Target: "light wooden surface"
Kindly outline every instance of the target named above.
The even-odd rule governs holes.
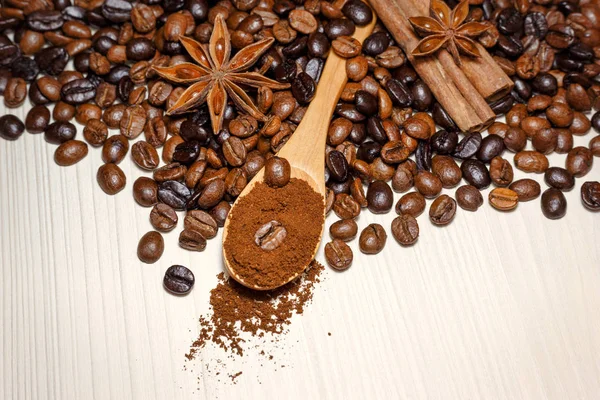
[[[143,173],[127,159],[121,164],[128,177],[128,187],[115,197],[107,197],[95,183],[96,170],[101,163],[99,149],[92,149],[88,157],[75,167],[61,168],[53,163],[54,146],[45,143],[42,136],[26,134],[17,142],[0,141],[0,259],[2,275],[0,299],[1,325],[0,399],[234,399],[239,398],[342,399],[597,399],[600,392],[600,261],[600,215],[585,212],[578,199],[582,179],[568,195],[568,216],[556,222],[542,218],[538,200],[520,205],[517,211],[503,215],[486,205],[477,213],[460,212],[448,228],[433,228],[425,215],[420,217],[421,237],[413,248],[400,248],[389,235],[386,248],[379,256],[366,256],[356,251],[354,265],[345,274],[326,270],[324,281],[317,287],[314,301],[303,316],[294,319],[289,333],[276,345],[274,362],[258,355],[264,343],[253,338],[245,358],[231,360],[221,351],[208,346],[193,363],[184,363],[184,354],[198,333],[198,317],[207,312],[209,293],[222,267],[219,237],[209,242],[206,252],[195,254],[177,248],[177,231],[166,236],[166,253],[157,265],[142,265],[134,254],[138,239],[149,229],[148,210],[137,206],[131,196],[132,182]],[[198,281],[188,297],[172,297],[161,288],[164,270],[174,262],[192,267]],[[382,222],[388,231],[393,215],[375,216],[365,213],[358,220],[361,229],[373,221]],[[599,161],[586,180],[600,180]],[[227,374],[244,371],[233,385]],[[554,156],[551,164],[562,165],[565,156]],[[576,138],[576,144],[588,143],[589,138]],[[24,117],[24,109],[13,113]]]

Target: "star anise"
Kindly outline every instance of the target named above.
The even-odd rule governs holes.
[[[423,38],[412,52],[413,56],[427,56],[437,52],[440,48],[444,47],[449,51],[457,65],[462,65],[459,52],[473,57],[480,57],[480,53],[475,43],[471,38],[477,37],[485,32],[490,27],[478,22],[473,22],[463,23],[469,14],[469,0],[462,0],[452,11],[443,0],[432,0],[430,8],[431,17],[411,17],[409,20],[415,31]]]
[[[261,121],[266,119],[265,115],[259,110],[243,87],[281,89],[286,89],[290,85],[280,83],[255,72],[246,72],[274,42],[274,38],[266,38],[244,47],[231,59],[231,46],[230,35],[223,17],[219,15],[216,19],[208,46],[208,50],[200,43],[187,37],[181,36],[179,40],[196,63],[183,63],[168,67],[154,67],[157,73],[162,77],[174,83],[191,84],[167,112],[168,116],[187,112],[207,102],[213,130],[217,132],[222,128],[225,109],[229,96],[238,108],[242,111]]]

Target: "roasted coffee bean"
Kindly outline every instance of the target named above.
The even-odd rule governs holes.
[[[114,195],[121,191],[125,187],[126,183],[126,177],[122,170],[115,164],[110,163],[100,166],[97,172],[97,181],[100,187],[106,194],[110,195]]]
[[[143,141],[138,141],[132,146],[131,150],[131,154],[133,159],[137,166],[145,170],[153,170],[157,168],[160,161],[158,153],[154,147],[147,142]]]
[[[415,218],[422,214],[426,206],[426,202],[424,196],[418,192],[411,192],[402,196],[396,205],[395,211],[400,215],[409,215]]]
[[[359,247],[361,251],[365,254],[376,254],[380,252],[385,246],[387,239],[387,235],[384,228],[380,225],[375,223],[367,226],[361,233],[359,239]]]
[[[565,216],[567,211],[567,202],[565,197],[563,193],[559,190],[555,188],[549,188],[542,194],[541,199],[541,206],[543,214],[549,219],[556,220],[554,219],[559,219]]]
[[[344,182],[348,179],[349,169],[348,163],[344,155],[340,151],[334,150],[328,153],[326,160],[327,167],[330,173],[331,178],[338,182]],[[269,164],[269,161],[266,162]]]
[[[291,169],[289,162],[286,159],[274,156],[268,159],[265,163],[265,182],[270,186],[276,188],[286,186],[290,179]]]
[[[291,86],[292,94],[297,101],[302,104],[308,104],[314,97],[316,93],[316,85],[314,79],[306,73],[302,72],[293,80]]]
[[[470,185],[465,185],[458,188],[455,194],[458,205],[463,209],[469,211],[476,211],[483,203],[483,198],[480,191],[474,186]]]
[[[326,244],[324,249],[325,257],[327,262],[330,267],[336,270],[341,271],[348,269],[351,265],[353,260],[353,254],[351,248],[343,241],[338,239],[334,239],[333,241]]]
[[[430,142],[432,151],[433,151],[440,155],[445,155],[453,153],[458,143],[458,134],[452,131],[440,130],[434,134],[431,138]]]
[[[0,137],[4,139],[13,141],[18,139],[22,134],[25,128],[25,126],[21,120],[16,116],[11,114],[7,114],[0,117]]]
[[[158,203],[158,187],[157,183],[153,179],[146,177],[141,176],[134,182],[133,189],[133,196],[138,204],[144,207],[151,207]]]
[[[497,135],[491,134],[483,138],[479,149],[477,153],[477,158],[481,161],[485,163],[489,163],[493,158],[501,155],[505,148],[503,138]]]
[[[116,87],[116,92],[118,97],[123,103],[127,104],[130,95],[134,87],[134,84],[132,80],[129,76],[123,76],[119,81]]]
[[[181,143],[175,147],[175,151],[172,158],[172,161],[186,165],[190,165],[197,159],[200,154],[200,143],[196,141],[189,141]]]
[[[553,187],[562,191],[566,191],[570,190],[574,187],[575,183],[575,178],[570,172],[563,168],[557,167],[551,167],[546,170],[544,177],[545,182],[548,186]]]
[[[183,184],[179,182],[175,181],[166,181],[159,185],[158,197],[160,201],[166,204],[176,210],[184,210],[188,199],[191,197],[191,193],[189,189]]]
[[[439,103],[434,103],[432,107],[432,116],[436,124],[446,130],[450,132],[455,132],[457,129],[456,125],[452,119]]]
[[[412,245],[418,240],[419,232],[419,227],[417,221],[414,216],[407,214],[402,214],[393,220],[391,226],[392,235],[398,243],[403,246],[407,246]]]
[[[516,153],[522,151],[525,147],[527,143],[527,136],[524,131],[520,128],[509,128],[507,131],[505,136],[503,140],[506,148],[511,151]]]
[[[153,175],[154,180],[160,183],[173,180],[176,181],[181,181],[184,177],[188,169],[185,166],[175,162],[164,165],[164,166],[154,170]]]
[[[52,113],[52,117],[59,122],[67,122],[71,120],[75,116],[76,110],[75,106],[68,104],[64,102],[60,101],[55,106]]]
[[[342,36],[352,36],[354,33],[356,28],[354,23],[350,19],[337,18],[330,21],[325,27],[325,33],[330,40],[336,39]]]
[[[344,241],[349,241],[355,238],[358,232],[358,227],[357,223],[353,220],[349,219],[350,220],[341,220],[336,222],[331,225],[329,229],[330,235],[333,239],[338,239]]]
[[[56,150],[55,149],[54,159],[57,164],[61,166],[69,166],[73,165],[77,163],[87,156],[88,152],[88,148],[87,144],[81,141],[77,140],[70,140],[65,142],[58,146]]]
[[[565,167],[569,173],[570,173],[575,177],[582,177],[586,175],[591,169],[593,164],[593,154],[589,149],[585,147],[580,146],[572,149],[568,154],[565,163]]]
[[[540,152],[534,151],[521,151],[514,156],[514,162],[516,167],[521,170],[526,172],[541,173],[545,172],[549,166],[549,162],[546,156]]]
[[[534,199],[538,197],[541,193],[541,188],[538,182],[534,180],[530,179],[522,179],[514,182],[508,188],[516,193],[517,193],[520,202],[529,201]]]
[[[372,34],[364,40],[363,45],[363,52],[368,55],[374,57],[384,52],[388,48],[389,44],[389,40],[388,36],[386,32],[381,31]]]
[[[85,139],[90,145],[95,146],[100,146],[104,144],[108,136],[108,129],[106,125],[101,121],[97,119],[90,119],[86,124],[83,131],[83,135]]]
[[[353,21],[356,25],[361,26],[368,25],[372,21],[373,17],[373,13],[369,6],[360,0],[348,0],[344,5],[342,9],[342,13],[349,19]]]
[[[28,132],[36,134],[44,132],[49,123],[50,119],[50,113],[49,109],[45,106],[41,105],[37,105],[32,108],[28,111],[25,121],[25,127]]]
[[[15,108],[20,106],[24,103],[27,96],[27,84],[25,80],[21,78],[13,77],[7,81],[7,84],[5,90],[3,94],[4,98],[4,105],[9,108]]]
[[[404,108],[405,107],[409,107],[412,105],[413,99],[411,94],[408,88],[399,80],[393,78],[387,81],[386,90],[394,105]]]
[[[173,265],[167,269],[163,280],[163,284],[166,290],[176,295],[184,295],[189,293],[193,288],[195,280],[193,273],[186,267],[179,265]]]
[[[210,239],[214,238],[217,234],[218,230],[218,226],[216,221],[211,215],[206,212],[199,210],[190,210],[187,214],[184,220],[184,229],[188,230],[192,230],[199,233],[206,239]]]
[[[416,110],[423,111],[427,111],[431,106],[434,100],[434,96],[428,86],[422,81],[418,80],[412,85],[411,92],[413,100],[413,106]]]
[[[515,209],[517,206],[519,201],[519,197],[517,193],[512,190],[505,188],[494,188],[489,194],[489,201],[492,206],[496,209],[502,211],[509,211]]]
[[[362,46],[360,42],[354,38],[349,36],[338,36],[332,43],[332,48],[337,55],[343,58],[350,58],[358,56],[361,52]]]
[[[425,170],[429,171],[432,166],[432,158],[430,142],[427,140],[420,140],[418,144],[417,148],[415,152],[415,158],[418,170]]]
[[[23,80],[30,82],[35,79],[39,72],[39,68],[36,63],[33,59],[25,56],[21,56],[14,60],[10,65],[11,71],[14,77],[25,79]]]
[[[389,212],[393,205],[393,194],[391,189],[387,183],[382,181],[374,181],[369,185],[366,196],[369,210],[375,214],[381,214]]]
[[[61,97],[63,101],[69,104],[75,105],[82,104],[89,102],[96,97],[96,87],[90,80],[86,79],[77,79],[66,84],[62,86],[61,91]]]
[[[60,11],[48,10],[40,10],[31,13],[27,16],[26,21],[28,28],[39,32],[43,32],[56,30],[61,28],[64,22],[64,20]]]
[[[206,240],[201,233],[188,229],[184,229],[179,236],[179,246],[187,250],[194,251],[204,251],[206,247]]]
[[[273,220],[261,226],[256,232],[254,236],[254,240],[256,245],[265,251],[272,251],[276,249],[283,244],[287,235],[287,230],[279,221]]]
[[[487,188],[491,184],[491,179],[487,168],[483,162],[476,160],[469,159],[464,161],[461,165],[461,170],[466,181],[470,184],[474,186],[479,190]]]
[[[552,96],[556,95],[558,88],[558,83],[555,77],[548,73],[541,73],[536,76],[532,82],[532,86],[534,90],[541,94]]]
[[[442,184],[443,188],[450,188],[455,186],[459,184],[462,178],[462,172],[460,168],[456,163],[453,158],[448,156],[436,155],[432,160],[432,170],[433,174],[437,176]]]
[[[558,130],[552,128],[548,129],[543,129],[539,131],[533,136],[532,140],[532,144],[534,149],[544,154],[548,154],[552,153],[555,149],[557,145],[558,135]]]
[[[315,32],[309,35],[307,45],[308,51],[310,56],[313,57],[324,58],[328,53],[330,49],[330,44],[327,36],[323,33]]]
[[[139,259],[143,262],[148,264],[152,264],[158,261],[161,257],[164,251],[164,240],[162,236],[159,232],[154,231],[150,231],[143,236],[140,240],[138,244],[137,253]]]
[[[220,179],[216,179],[209,182],[202,190],[197,202],[198,206],[203,209],[209,209],[217,204],[222,200],[225,193],[225,184],[224,180]]]
[[[335,200],[333,205],[333,209],[336,215],[341,219],[352,219],[356,217],[360,214],[361,208],[360,204],[349,195],[345,193],[340,193],[335,195]]]
[[[457,145],[452,155],[453,157],[463,159],[468,159],[474,156],[478,151],[480,147],[482,142],[482,138],[481,134],[477,132],[470,135],[465,136]]]
[[[438,177],[430,172],[426,171],[419,171],[414,178],[414,183],[415,187],[424,197],[429,199],[437,197],[443,188],[442,183]]]
[[[46,141],[52,144],[60,144],[70,140],[74,139],[76,135],[76,130],[75,126],[71,123],[67,122],[55,122],[49,125],[48,125],[44,132],[44,136]]]
[[[225,140],[222,146],[223,155],[229,164],[234,167],[238,167],[244,164],[247,155],[245,147],[241,139],[234,136],[231,136]]]
[[[159,203],[154,206],[150,214],[150,222],[153,227],[157,230],[161,232],[168,232],[174,229],[178,221],[178,217],[176,212],[169,206],[163,203]]]
[[[600,182],[594,182],[590,181],[583,184],[581,188],[581,197],[583,205],[589,210],[595,212],[600,211]]]
[[[121,135],[114,135],[107,138],[103,145],[102,154],[102,160],[106,163],[111,163],[118,164],[124,159],[127,154],[129,150],[129,142],[125,136]]]
[[[65,48],[59,47],[48,47],[36,53],[34,58],[40,70],[41,71],[50,75],[55,76],[59,75],[63,71],[67,64],[69,59],[69,55]]]
[[[446,195],[442,195],[437,198],[433,202],[430,207],[429,214],[430,220],[434,225],[441,226],[447,225],[452,222],[455,216],[456,212],[456,201],[452,198]]]
[[[491,160],[490,169],[490,177],[493,183],[500,187],[504,187],[509,185],[513,181],[514,175],[513,169],[510,163],[506,160],[499,156],[498,156]]]
[[[133,105],[125,109],[122,119],[120,120],[119,127],[121,134],[129,139],[133,139],[139,136],[143,131],[146,124],[147,117],[145,109],[140,105]]]

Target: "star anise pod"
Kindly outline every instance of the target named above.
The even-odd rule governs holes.
[[[268,78],[256,72],[246,72],[274,42],[274,38],[266,38],[245,47],[231,58],[231,46],[230,35],[223,17],[219,15],[216,19],[208,46],[208,50],[200,43],[190,38],[181,36],[179,40],[196,63],[183,63],[168,67],[154,67],[155,71],[162,77],[171,82],[190,85],[167,112],[168,116],[187,112],[207,102],[213,130],[217,132],[222,128],[225,109],[229,96],[239,109],[263,122],[266,118],[243,88],[248,87],[256,88],[265,87],[273,89],[287,89],[290,84],[283,84]]]
[[[490,27],[478,22],[473,22],[463,23],[469,14],[469,0],[462,0],[452,11],[443,0],[432,0],[430,8],[431,17],[411,17],[409,20],[415,31],[423,38],[412,52],[413,56],[427,56],[437,52],[440,48],[444,47],[449,51],[457,65],[462,65],[459,52],[473,57],[480,57],[480,53],[475,43],[471,38],[477,37],[485,32]]]

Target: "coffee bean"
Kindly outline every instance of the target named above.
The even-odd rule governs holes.
[[[177,224],[178,220],[177,213],[173,209],[173,208],[163,203],[159,203],[154,206],[150,214],[150,222],[153,228],[161,232],[168,232],[174,229]]]
[[[343,58],[350,58],[358,56],[361,52],[362,46],[360,42],[354,38],[349,36],[338,36],[332,43],[332,47],[335,53],[339,56]]]
[[[534,151],[522,151],[517,153],[514,157],[515,166],[519,169],[526,172],[541,173],[545,172],[549,166],[549,162],[546,156],[540,152]]]
[[[345,193],[340,193],[335,196],[335,200],[333,205],[333,209],[336,215],[341,219],[352,219],[356,217],[360,214],[361,208],[359,204],[349,195]]]
[[[159,200],[164,203],[176,210],[184,210],[188,199],[191,197],[191,193],[189,189],[184,185],[179,182],[175,181],[167,181],[159,184],[158,196]]]
[[[477,158],[481,161],[485,163],[489,163],[493,158],[501,155],[505,148],[503,138],[497,135],[491,134],[483,138],[479,149],[477,153]]]
[[[305,10],[295,9],[290,12],[288,16],[289,23],[295,30],[304,34],[309,34],[316,31],[318,27],[318,22],[312,14]]]
[[[187,214],[184,220],[184,229],[188,230],[192,230],[197,232],[201,234],[206,240],[214,238],[217,234],[218,230],[218,226],[216,221],[211,215],[206,212],[199,210],[190,210]]]
[[[572,149],[568,154],[566,159],[565,164],[567,171],[571,173],[575,177],[582,177],[586,175],[591,169],[593,165],[593,154],[589,149],[585,147],[580,146]]]
[[[61,28],[64,22],[64,20],[60,11],[46,10],[39,10],[31,13],[27,16],[26,21],[28,28],[39,32],[43,32],[56,30]]]
[[[348,0],[344,5],[342,9],[342,13],[349,19],[353,21],[356,25],[361,26],[367,25],[371,22],[373,17],[373,13],[369,6],[360,0]]]
[[[452,155],[453,157],[463,159],[468,159],[474,156],[478,151],[480,147],[482,142],[482,138],[481,134],[477,132],[470,135],[465,136],[457,145]]]
[[[351,248],[343,241],[338,239],[334,239],[333,241],[326,244],[324,249],[325,257],[327,262],[330,267],[336,270],[341,271],[348,269],[351,265],[353,260],[353,254]]]
[[[369,185],[366,198],[367,198],[368,206],[369,209],[372,213],[377,214],[387,213],[392,208],[393,202],[393,194],[391,189],[387,183],[383,181],[374,181]]]
[[[255,244],[265,251],[272,251],[276,249],[282,245],[287,235],[287,230],[279,221],[273,220],[261,226],[256,232],[254,236],[255,240]]]
[[[44,132],[44,136],[46,141],[52,144],[60,144],[73,139],[76,135],[76,130],[75,126],[71,123],[67,122],[55,122],[49,125],[48,125]]]
[[[361,251],[366,254],[376,254],[380,252],[385,246],[387,238],[387,235],[384,228],[378,224],[370,224],[362,231],[359,240],[359,247]]]
[[[555,188],[549,188],[542,194],[541,201],[541,205],[543,214],[549,219],[559,219],[565,216],[567,211],[567,202],[565,197],[563,193],[559,190]]]
[[[431,199],[436,197],[441,191],[443,187],[442,183],[439,178],[435,175],[427,171],[419,171],[414,178],[414,184],[417,191],[421,193],[425,198]]]
[[[30,133],[35,133],[35,134],[44,132],[49,123],[50,119],[50,113],[49,109],[45,106],[41,105],[37,105],[32,108],[28,111],[25,121],[25,126],[26,130]]]
[[[595,212],[600,211],[600,182],[594,182],[590,181],[583,184],[581,188],[581,196],[582,202],[587,209]]]
[[[491,160],[490,169],[490,177],[493,183],[500,187],[504,187],[509,185],[513,181],[514,175],[513,169],[510,163],[506,160],[499,156],[498,156]]]
[[[463,209],[469,211],[476,211],[483,203],[483,198],[480,191],[474,186],[470,185],[465,185],[458,188],[455,194],[458,205]]]
[[[341,220],[336,222],[331,225],[329,229],[330,235],[333,239],[338,239],[344,241],[349,241],[355,238],[358,232],[358,226],[356,222],[351,219],[346,220]]]
[[[388,48],[389,44],[389,40],[388,36],[386,32],[381,31],[372,34],[364,40],[363,45],[363,52],[368,55],[374,57],[384,52]]]
[[[508,129],[504,138],[504,143],[507,149],[511,151],[516,153],[522,151],[525,147],[527,143],[527,136],[524,131],[520,128],[512,128]]]
[[[139,259],[143,262],[148,264],[152,264],[158,261],[162,255],[164,251],[164,240],[162,236],[159,232],[154,231],[150,231],[143,236],[140,240],[138,244],[137,253]]]
[[[25,126],[21,120],[16,116],[11,114],[7,114],[0,117],[0,137],[4,139],[13,141],[19,138],[22,134],[25,128]]]
[[[179,265],[173,265],[167,269],[163,280],[163,284],[166,290],[176,295],[184,295],[189,293],[193,288],[195,280],[193,273],[186,267]]]
[[[146,177],[141,176],[134,182],[133,189],[133,196],[138,204],[144,207],[151,207],[155,205],[158,201],[158,184],[153,179]]]
[[[411,192],[402,196],[396,205],[395,211],[400,215],[409,215],[416,218],[424,211],[426,206],[426,202],[424,196],[418,192]]]
[[[512,190],[505,188],[495,188],[490,192],[489,197],[489,201],[492,206],[496,209],[502,211],[509,211],[515,209],[517,206],[519,201],[519,197],[517,193]]]
[[[291,169],[289,162],[286,159],[274,156],[265,161],[265,182],[270,186],[276,188],[286,186],[290,179]]]
[[[487,188],[491,184],[491,179],[488,171],[484,163],[478,160],[469,159],[464,161],[461,165],[461,169],[464,179],[470,184],[474,186],[479,190]]]
[[[227,218],[229,212],[232,206],[226,201],[221,201],[214,207],[210,211],[211,216],[215,219],[219,227],[223,227]]]
[[[456,163],[452,157],[440,155],[436,155],[432,160],[432,170],[433,174],[437,176],[442,184],[442,187],[446,188],[450,188],[454,187],[459,184],[462,178],[462,172],[460,168]]]
[[[69,140],[59,145],[55,151],[54,159],[57,164],[61,166],[69,166],[73,165],[77,163],[87,156],[88,152],[88,148],[87,144],[81,141],[75,140]]]
[[[407,214],[402,214],[393,220],[391,226],[392,235],[400,245],[406,246],[413,245],[418,240],[419,232],[419,227],[417,221],[414,216]]]
[[[520,202],[529,201],[534,199],[538,197],[541,193],[541,188],[538,182],[534,180],[530,179],[522,179],[514,182],[508,188],[516,193],[517,193]]]
[[[216,179],[209,182],[202,190],[197,202],[198,206],[203,209],[209,209],[217,204],[222,200],[225,193],[225,184],[224,180],[220,179]]]
[[[206,240],[201,233],[188,229],[184,229],[179,236],[179,246],[187,250],[194,251],[204,251],[207,244]]]
[[[574,187],[575,183],[575,179],[571,173],[564,168],[556,167],[551,167],[546,170],[544,177],[545,182],[551,187],[558,189],[562,191],[569,191]]]
[[[314,97],[316,93],[316,85],[314,79],[309,75],[303,72],[294,79],[291,85],[292,94],[297,101],[301,104],[308,104]]]
[[[145,109],[140,105],[134,105],[125,109],[122,119],[120,120],[119,127],[121,134],[129,139],[133,139],[139,136],[143,131],[146,123],[147,117]]]
[[[447,225],[452,222],[456,213],[456,201],[452,198],[447,195],[442,195],[437,198],[433,202],[430,207],[429,214],[430,220],[434,225],[441,226]]]
[[[114,195],[121,191],[125,187],[126,183],[126,177],[122,170],[115,164],[109,163],[110,164],[105,164],[100,167],[97,172],[97,181],[100,187],[106,194],[110,195]]]
[[[3,94],[4,96],[4,103],[6,107],[11,108],[15,108],[20,106],[24,103],[27,96],[27,84],[25,80],[21,78],[15,77],[11,77],[7,82],[7,84]]]
[[[451,131],[441,130],[434,134],[431,138],[431,147],[433,151],[440,155],[447,155],[453,153],[458,143],[458,137],[457,133]]]

